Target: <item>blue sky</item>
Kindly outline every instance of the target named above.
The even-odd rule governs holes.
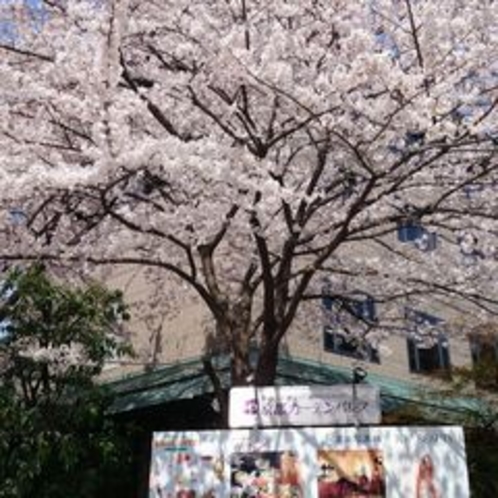
[[[40,23],[43,19],[43,15],[44,9],[42,0],[25,0],[22,2],[19,0],[0,0],[0,43],[15,43],[19,36],[15,23],[11,16],[9,7],[22,3],[33,13],[33,29],[38,29]]]

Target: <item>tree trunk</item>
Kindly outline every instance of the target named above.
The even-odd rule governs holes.
[[[231,353],[231,386],[242,386],[252,384],[254,376],[250,357],[250,342],[242,337],[238,334],[234,334],[234,338]]]
[[[278,354],[278,345],[276,345],[271,342],[265,342],[261,345],[255,373],[254,384],[258,386],[274,385],[277,376]]]
[[[214,388],[214,395],[218,402],[221,422],[223,428],[229,428],[229,420],[228,393],[223,387],[220,377],[216,371],[210,359],[206,357],[203,360],[203,364],[204,370],[210,379],[212,384]]]
[[[227,320],[223,328],[225,332],[225,337],[230,337],[231,365],[231,386],[242,386],[252,384],[254,375],[251,363],[251,335],[250,331],[251,321],[251,311],[252,301],[250,296],[246,295],[237,300],[230,308],[226,316]]]

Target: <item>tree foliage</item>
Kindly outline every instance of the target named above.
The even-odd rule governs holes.
[[[151,287],[157,287],[156,303],[183,303],[185,287],[195,292],[211,316],[217,344],[224,344],[233,357],[232,382],[272,383],[279,345],[291,326],[311,320],[307,301],[321,297],[324,279],[329,283],[327,293],[345,302],[359,290],[386,304],[428,295],[443,302],[468,301],[465,312],[475,320],[495,310],[493,273],[496,259],[497,101],[497,10],[493,0],[448,1],[416,0],[273,0],[184,0],[164,1],[111,0],[104,2],[43,2],[43,22],[35,22],[26,5],[16,16],[16,36],[2,44],[0,124],[1,166],[0,198],[5,214],[3,259],[41,258],[86,264],[143,265]],[[377,342],[401,320],[396,307],[387,307],[375,329],[363,332]],[[421,235],[402,245],[394,237],[398,227],[419,226]],[[255,367],[249,360],[249,348],[255,342],[260,353]]]
[[[51,279],[40,265],[35,265],[27,269],[12,271],[3,283],[0,304],[2,323],[2,342],[0,346],[0,483],[0,496],[4,498],[82,496],[102,496],[106,489],[112,493],[115,475],[126,481],[126,470],[131,458],[130,449],[125,438],[126,430],[118,428],[105,414],[111,399],[104,389],[94,384],[94,376],[100,372],[104,361],[113,355],[129,352],[129,347],[119,345],[109,334],[116,331],[120,321],[126,317],[126,310],[119,293],[108,291],[96,284],[81,288],[72,288]]]

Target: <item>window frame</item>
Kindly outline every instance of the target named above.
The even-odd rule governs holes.
[[[369,362],[370,363],[381,364],[379,350],[367,341],[361,341],[359,338],[352,334],[348,334],[344,331],[334,331],[329,327],[325,326],[323,333],[323,347],[324,351],[346,357]],[[342,345],[358,340],[358,344],[353,348],[349,350]]]
[[[350,297],[333,297],[325,294],[322,299],[322,306],[325,317],[325,322],[323,328],[323,351],[372,363],[381,364],[378,348],[362,336],[361,330],[356,335],[353,329],[358,329],[362,323],[372,328],[377,322],[376,303],[372,296],[362,292],[356,292]],[[353,342],[357,343],[355,347],[346,347]]]
[[[432,314],[412,308],[405,307],[405,321],[408,322],[407,327],[407,349],[408,365],[410,373],[423,374],[438,374],[449,375],[451,371],[451,360],[449,338],[444,326],[444,320]],[[428,353],[424,358],[423,351]],[[432,345],[428,346],[427,342],[432,342]],[[427,327],[430,330],[420,330]],[[428,361],[432,364],[427,365]]]
[[[489,332],[479,332],[475,331],[468,334],[469,345],[472,362],[473,379],[476,387],[491,390],[498,390],[498,337],[495,333]]]

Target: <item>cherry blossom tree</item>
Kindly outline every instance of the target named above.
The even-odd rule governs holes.
[[[386,304],[385,313],[365,334],[378,340],[396,319],[397,308],[388,304],[427,295],[450,303],[465,301],[465,314],[475,320],[495,310],[496,219],[498,64],[498,10],[493,0],[357,0],[168,0],[46,1],[34,16],[27,5],[17,5],[14,38],[0,42],[0,205],[4,212],[2,260],[41,259],[93,265],[141,265],[169,303],[193,290],[205,305],[216,328],[216,338],[231,352],[233,384],[274,382],[279,345],[291,326],[306,322],[324,292],[351,313],[351,299],[359,290]],[[255,366],[248,358],[252,343],[259,348]]]

